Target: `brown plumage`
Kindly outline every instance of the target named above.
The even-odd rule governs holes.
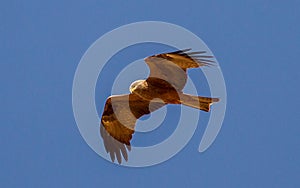
[[[121,153],[126,161],[128,159],[127,150],[130,150],[130,143],[137,119],[158,109],[167,104],[182,104],[208,112],[212,103],[220,100],[218,98],[214,98],[188,95],[183,93],[182,91],[187,81],[187,75],[186,70],[189,68],[196,68],[213,64],[212,57],[203,55],[205,51],[197,52],[186,52],[191,49],[186,49],[173,52],[155,55],[145,58],[145,61],[150,69],[150,76],[145,80],[139,80],[132,83],[130,87],[130,94],[123,95],[111,96],[107,99],[105,105],[101,120],[100,132],[104,142],[105,149],[110,155],[113,162],[116,156],[119,163],[121,163]]]

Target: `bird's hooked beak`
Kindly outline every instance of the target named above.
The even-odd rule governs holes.
[[[134,87],[130,86],[129,90],[131,94],[133,93],[134,89]]]

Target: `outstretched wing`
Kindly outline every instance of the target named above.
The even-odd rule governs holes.
[[[121,152],[126,161],[127,159],[127,154],[125,146],[130,150],[130,141],[134,132],[135,124],[137,120],[142,116],[150,113],[156,110],[165,105],[164,103],[158,102],[152,102],[144,100],[138,96],[134,94],[130,94],[126,95],[122,95],[112,96],[107,99],[102,116],[101,121],[102,126],[100,128],[101,137],[103,138],[104,144],[106,150],[110,155],[113,162],[116,154],[119,163],[121,163]]]
[[[147,57],[145,60],[150,69],[150,73],[149,78],[158,78],[166,81],[172,85],[172,86],[178,90],[182,90],[186,83],[187,79],[187,75],[186,70],[189,68],[196,68],[202,66],[212,65],[214,61],[210,60],[213,56],[202,55],[207,52],[204,51],[194,52],[187,52],[192,49],[187,49],[183,50],[175,51],[173,52],[160,54]]]

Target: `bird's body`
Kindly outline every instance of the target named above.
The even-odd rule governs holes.
[[[181,91],[177,91],[173,86],[164,80],[163,80],[159,78],[149,78],[146,80],[139,80],[138,84],[131,88],[130,87],[130,92],[137,95],[145,100],[147,100],[151,101],[157,99],[166,103],[166,104],[170,103],[175,104],[179,104],[179,99],[178,92],[182,92]]]
[[[134,132],[135,124],[137,119],[146,114],[148,114],[168,104],[181,104],[209,112],[211,103],[219,101],[219,98],[214,98],[188,95],[182,92],[183,89],[187,81],[187,74],[186,72],[188,68],[196,68],[201,66],[210,65],[212,61],[204,58],[210,58],[213,56],[208,56],[198,55],[205,52],[196,52],[186,53],[189,49],[186,50],[181,50],[169,53],[155,55],[145,58],[145,61],[150,69],[150,76],[145,80],[138,80],[132,83],[129,89],[131,93],[126,95],[112,96],[107,99],[101,119],[102,126],[100,128],[101,135],[104,141],[105,148],[108,153],[110,153],[111,159],[114,160],[116,156],[120,164],[121,161],[121,152],[126,161],[128,158],[127,152],[125,146],[130,150],[130,141]]]

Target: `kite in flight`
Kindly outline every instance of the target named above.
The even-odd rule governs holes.
[[[190,68],[199,68],[198,67],[211,65],[215,62],[209,59],[213,57],[204,55],[205,51],[195,52],[187,52],[192,49],[186,49],[177,51],[150,56],[144,59],[144,60],[150,69],[150,76],[145,80],[137,80],[130,85],[130,94],[118,95],[110,96],[106,101],[101,120],[100,131],[101,136],[103,139],[106,152],[109,153],[113,163],[116,157],[120,165],[122,160],[121,153],[126,162],[128,158],[127,150],[131,151],[130,141],[132,137],[137,119],[158,109],[168,104],[181,104],[208,112],[210,109],[210,105],[214,102],[218,102],[219,98],[214,98],[198,96],[194,96],[183,93],[182,91],[187,81],[187,69]]]

